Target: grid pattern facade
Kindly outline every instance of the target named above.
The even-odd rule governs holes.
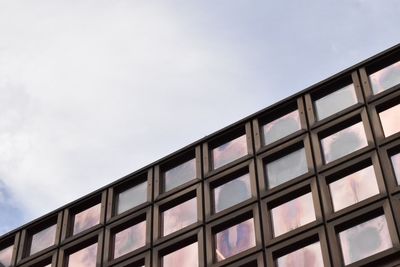
[[[118,267],[129,266],[175,266],[280,266],[400,266],[399,226],[400,218],[400,46],[396,46],[276,104],[248,117],[177,152],[55,211],[0,237],[0,266],[69,267],[112,266]]]

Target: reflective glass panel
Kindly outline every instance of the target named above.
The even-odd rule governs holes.
[[[377,94],[394,86],[400,83],[400,61],[393,64],[370,75],[369,78],[371,83],[373,94]]]
[[[101,204],[100,203],[96,205],[79,213],[77,213],[74,217],[74,225],[73,234],[75,234],[79,233],[96,225],[100,223]]]
[[[314,103],[316,111],[316,116],[319,121],[330,116],[353,105],[357,103],[357,97],[355,91],[354,84],[349,84],[351,85],[346,86],[327,95],[321,98],[316,100]]]
[[[381,112],[379,114],[380,119],[384,133],[385,137],[387,137],[394,134],[398,132],[400,132],[400,104],[399,104]]]
[[[53,226],[47,228],[33,235],[32,238],[30,251],[30,255],[31,255],[42,250],[51,246],[54,245],[55,242],[57,225],[53,225]]]
[[[397,180],[398,185],[400,185],[400,154],[396,154],[392,156],[391,159],[392,164],[395,176]]]
[[[247,147],[246,135],[241,136],[213,149],[212,150],[213,165],[214,169],[216,169],[222,166],[242,157],[248,154]]]
[[[0,264],[4,265],[4,267],[9,267],[11,264],[13,248],[13,245],[10,246],[5,248],[1,250],[0,251]]]
[[[170,267],[185,266],[198,267],[199,265],[198,252],[198,243],[196,242],[171,253],[164,256],[162,258],[163,267]],[[178,265],[176,264],[179,263]]]
[[[163,212],[162,214],[163,228],[163,235],[165,236],[169,234],[179,230],[193,223],[197,222],[197,198],[193,198],[176,206]]]
[[[299,249],[281,257],[277,258],[277,266],[280,267],[320,267],[324,266],[322,253],[321,249],[320,242],[316,242],[305,247]]]
[[[221,211],[225,209],[233,206],[250,198],[251,198],[250,176],[247,172],[247,174],[241,176],[235,179],[217,187],[213,190],[214,204],[214,211],[217,212]]]
[[[392,247],[392,243],[389,232],[385,216],[383,215],[365,222],[356,226],[343,231],[339,233],[339,236],[344,262],[347,265]]]
[[[117,258],[128,253],[137,249],[145,245],[146,241],[146,221],[144,221],[139,223],[121,231],[115,234],[114,243],[115,241],[114,250],[114,258]]]
[[[68,267],[96,267],[97,249],[97,243],[96,243],[92,245],[76,252],[68,256]]]
[[[196,160],[195,158],[166,171],[164,174],[164,191],[168,191],[193,179],[196,177]]]
[[[118,205],[117,210],[117,214],[119,214],[130,209],[135,207],[147,201],[147,182],[148,181],[144,182],[119,193],[117,201]]]
[[[321,144],[324,156],[325,163],[328,163],[351,153],[368,145],[368,144],[362,121],[322,139]]]
[[[307,160],[306,159],[305,149],[301,147],[301,149],[293,152],[282,157],[278,159],[267,163],[265,169],[266,167],[266,174],[267,178],[268,188],[272,188],[290,180],[303,174],[308,172]]]
[[[379,190],[373,166],[368,166],[370,167],[365,168],[340,179],[333,182],[329,184],[329,189],[331,194],[334,211],[337,211],[357,203],[374,195],[379,194]]]
[[[237,254],[253,247],[256,245],[255,241],[254,222],[253,218],[252,218],[226,229],[216,234],[215,239],[216,246],[215,254],[217,261],[221,261],[229,257]]]
[[[310,191],[309,193],[289,201],[281,205],[271,209],[271,214],[273,225],[273,231],[275,237],[281,235],[297,228],[313,221],[316,220],[315,212],[313,203],[312,194]]]
[[[273,121],[268,123],[262,127],[264,138],[264,144],[267,145],[276,141],[297,131],[301,129],[300,117],[298,110],[296,110],[283,116]]]

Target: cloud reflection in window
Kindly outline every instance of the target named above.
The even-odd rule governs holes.
[[[42,250],[51,246],[54,245],[55,242],[57,225],[56,224],[54,225],[34,234],[32,237],[30,252],[30,256],[31,255]]]
[[[117,197],[117,204],[118,202],[117,210],[117,214],[120,214],[145,202],[146,202],[147,198],[147,181],[142,183],[141,183],[119,193]]]
[[[139,223],[121,231],[115,234],[114,242],[114,259],[119,257],[135,250],[145,245],[146,241],[146,221],[144,221]]]
[[[163,235],[165,236],[181,229],[193,223],[197,222],[197,198],[193,198],[180,204],[163,212],[162,214],[163,230]]]
[[[196,159],[194,158],[177,166],[171,169],[167,170],[164,174],[164,190],[165,192],[170,190],[191,180],[195,178],[196,176]]]
[[[73,234],[75,234],[79,233],[96,225],[99,224],[100,220],[101,205],[100,203],[96,205],[79,213],[75,215],[74,220],[74,225]]]
[[[166,255],[162,257],[162,266],[165,267],[171,267],[184,266],[197,267],[199,266],[198,253],[198,243],[196,242],[171,253]]]
[[[13,245],[10,246],[5,248],[1,250],[0,251],[0,264],[4,265],[4,267],[9,267],[11,264],[13,248]]]
[[[391,155],[391,160],[394,172],[398,185],[400,185],[400,153],[399,153],[392,156]]]
[[[297,131],[301,129],[300,117],[298,110],[289,113],[273,121],[268,123],[262,127],[262,131],[264,136],[264,145],[267,145],[276,141]]]
[[[246,135],[243,135],[226,143],[213,149],[212,150],[213,167],[216,169],[231,162],[244,156],[248,154],[247,148],[247,144]]]
[[[399,104],[395,106],[394,106],[379,113],[380,120],[381,122],[385,137],[387,137],[394,134],[398,132],[400,132],[400,104]]]
[[[281,257],[277,258],[277,266],[280,267],[320,267],[324,266],[320,242],[316,242],[305,247],[299,249]]]
[[[97,243],[96,243],[92,245],[76,252],[68,256],[68,267],[96,267],[97,253]]]
[[[400,61],[393,64],[370,75],[369,78],[371,83],[373,94],[377,94],[390,88],[398,84],[400,84]]]

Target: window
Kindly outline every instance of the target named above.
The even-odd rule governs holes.
[[[369,75],[369,79],[372,87],[373,94],[377,94],[390,88],[398,84],[400,84],[400,61],[399,61],[384,68]]]
[[[391,156],[391,161],[393,168],[394,172],[398,185],[400,185],[400,153]]]
[[[295,110],[266,124],[262,128],[264,145],[268,145],[301,129],[300,115],[298,110]]]
[[[195,197],[167,210],[162,213],[163,235],[165,236],[179,230],[196,222],[198,217],[197,212],[197,198]]]
[[[68,257],[68,267],[96,267],[97,257],[97,243],[96,243],[89,246],[71,254]]]
[[[180,164],[164,172],[164,183],[163,181],[164,187],[164,192],[168,191],[193,179],[196,178],[196,159],[194,158],[190,160]]]
[[[143,203],[147,201],[147,181],[145,181],[118,193],[117,198],[117,214],[120,214]]]
[[[295,267],[293,266],[302,267],[319,267],[324,266],[323,256],[322,255],[320,242],[316,242],[306,246],[282,256],[277,259],[276,263],[278,267]]]
[[[6,267],[11,266],[12,256],[14,246],[12,245],[5,248],[1,249],[0,250],[0,264],[4,265]]]
[[[146,243],[146,220],[141,222],[117,232],[114,236],[114,259],[119,257],[135,250],[145,245]]]
[[[398,132],[400,132],[400,104],[399,104],[380,112],[379,115],[381,123],[384,133],[385,137],[387,137],[394,134]]]
[[[225,165],[248,154],[247,145],[246,135],[241,135],[243,136],[238,137],[223,144],[217,147],[212,149],[212,156],[213,168],[216,169]]]
[[[101,205],[101,203],[98,204],[80,212],[74,215],[74,222],[73,233],[74,235],[79,233],[92,227],[100,223]]]
[[[55,224],[42,230],[32,235],[30,250],[30,255],[34,254],[55,244],[57,225]]]
[[[198,244],[197,242],[191,244],[173,252],[165,255],[162,258],[162,266],[165,267],[174,267],[178,266],[175,264],[179,263],[179,266],[191,266],[195,267],[199,266]]]

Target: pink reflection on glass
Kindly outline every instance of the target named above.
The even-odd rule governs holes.
[[[196,242],[171,253],[166,255],[162,257],[162,266],[165,267],[175,267],[179,266],[186,267],[197,267],[199,266],[198,251],[198,243]]]
[[[400,61],[393,64],[370,75],[369,78],[371,83],[373,94],[377,94],[394,86],[398,84],[400,84]]]
[[[117,210],[117,214],[121,214],[121,213],[137,206],[147,201],[147,182],[148,181],[144,182],[119,193],[117,202],[118,204]]]
[[[320,245],[320,242],[317,242],[292,252],[277,259],[277,266],[280,267],[320,267],[324,266],[322,253]]]
[[[250,198],[251,198],[250,176],[247,172],[247,174],[241,176],[218,187],[213,190],[214,204],[214,211],[217,212],[221,211],[225,209],[233,206]]]
[[[372,255],[392,247],[392,243],[389,232],[387,223],[384,215],[380,216],[343,231],[339,233],[339,236],[344,262],[347,265]]]
[[[262,127],[262,131],[264,136],[264,144],[267,145],[276,141],[297,131],[301,129],[300,117],[298,110],[289,113],[273,121],[268,123]]]
[[[76,252],[68,256],[68,267],[96,267],[97,255],[97,243],[96,243],[92,245]]]
[[[400,153],[398,154],[396,154],[391,157],[391,160],[395,176],[397,180],[398,185],[400,185]]]
[[[399,104],[381,112],[379,114],[380,119],[384,133],[385,137],[387,137],[394,134],[398,132],[400,132],[400,104]]]
[[[379,194],[379,190],[373,166],[368,166],[370,167],[365,168],[340,179],[329,184],[329,188],[331,193],[334,211],[337,211],[357,203],[374,195]]]
[[[146,241],[146,221],[137,224],[119,232],[115,234],[114,258],[117,258],[128,253],[137,249],[145,245]]]
[[[216,246],[215,254],[217,261],[221,261],[227,258],[237,254],[251,248],[255,246],[255,241],[254,222],[253,217],[243,222],[231,227],[216,234],[215,238]]]
[[[194,223],[197,222],[197,198],[193,198],[176,206],[163,212],[162,215],[163,227],[163,236],[170,234]]]
[[[222,166],[242,157],[248,154],[247,147],[246,135],[241,136],[213,149],[212,150],[213,167],[216,169]]]
[[[79,233],[96,225],[100,223],[101,204],[100,203],[96,205],[79,213],[74,216],[74,225],[73,234],[75,234]]]
[[[349,154],[368,145],[368,144],[362,121],[322,139],[321,142],[325,163],[328,163],[339,158]]]
[[[4,267],[7,267],[11,265],[12,255],[13,249],[13,245],[10,246],[1,250],[0,251],[0,264],[4,265]]]
[[[311,191],[309,193],[294,199],[272,209],[271,210],[271,214],[273,225],[274,236],[276,237],[283,234],[288,232],[313,221],[316,219],[312,196]]]
[[[166,191],[170,190],[191,180],[195,178],[196,176],[196,159],[194,158],[190,160],[175,167],[171,169],[166,171],[164,174],[164,190]]]
[[[42,250],[51,246],[54,245],[55,242],[57,225],[53,225],[53,226],[47,228],[33,235],[32,238],[31,246],[30,251],[30,255],[31,255]]]

